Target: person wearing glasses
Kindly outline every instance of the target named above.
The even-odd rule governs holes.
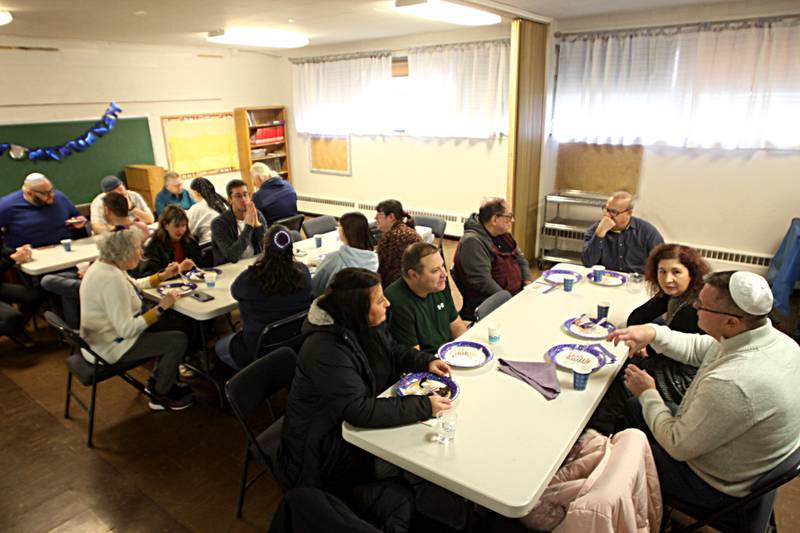
[[[474,320],[474,311],[486,298],[499,291],[506,290],[515,296],[524,286],[533,281],[528,262],[511,233],[514,217],[505,200],[501,198],[489,198],[483,202],[478,212],[471,215],[464,224],[464,232],[455,253],[454,260],[458,286],[462,293],[464,304],[460,313],[464,320]]]
[[[55,189],[49,179],[41,173],[32,173],[27,175],[20,191],[13,192],[0,199],[0,227],[4,232],[5,245],[15,249],[26,244],[35,247],[57,244],[64,239],[86,237],[85,226],[87,222],[86,217],[80,216],[77,209],[67,196]]]
[[[265,219],[252,202],[245,182],[239,179],[233,179],[226,185],[226,191],[231,209],[221,214],[212,221],[211,225],[212,245],[214,261],[216,265],[253,257],[261,253],[267,224]]]
[[[647,221],[633,216],[633,196],[625,191],[617,191],[609,197],[600,220],[588,228],[583,238],[582,259],[584,266],[602,265],[611,270],[623,272],[632,272],[643,273],[648,255],[657,246],[665,242],[657,229]]]
[[[715,272],[707,277],[694,306],[703,335],[676,332],[666,326],[653,324],[632,326],[611,333],[608,338],[615,343],[624,342],[632,355],[647,346],[676,360],[697,367],[697,373],[679,406],[666,401],[658,391],[654,378],[633,363],[625,369],[625,385],[635,397],[627,401],[625,416],[629,425],[643,430],[649,436],[663,495],[689,502],[706,510],[721,508],[748,494],[756,481],[795,451],[800,443],[800,396],[796,393],[800,379],[800,348],[796,342],[773,327],[767,316],[772,309],[773,295],[766,280],[753,272]]]
[[[164,180],[164,187],[157,194],[155,199],[156,217],[160,217],[161,214],[167,206],[175,204],[179,206],[184,210],[188,210],[195,202],[191,195],[183,187],[182,179],[178,173],[172,171],[165,173]]]

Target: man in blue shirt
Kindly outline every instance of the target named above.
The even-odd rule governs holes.
[[[291,183],[285,180],[263,163],[254,163],[251,168],[251,175],[257,190],[253,195],[252,200],[256,207],[264,216],[269,226],[278,220],[297,215],[297,195]]]
[[[648,256],[651,250],[664,242],[660,233],[653,225],[646,221],[633,216],[633,198],[630,193],[623,191],[616,191],[608,200],[603,210],[603,215],[600,221],[589,227],[583,238],[582,261],[585,266],[601,265],[614,271],[643,273]]]
[[[0,199],[0,226],[4,231],[6,245],[15,249],[26,244],[36,247],[55,244],[64,239],[85,237],[86,218],[79,215],[78,210],[68,197],[56,190],[48,179],[42,173],[31,173],[25,179],[21,190],[11,193]]]
[[[179,206],[184,210],[188,210],[195,202],[187,191],[183,189],[182,179],[178,173],[170,171],[165,174],[164,179],[164,187],[157,193],[155,201],[156,217],[160,217],[161,214],[168,205],[175,204]]]

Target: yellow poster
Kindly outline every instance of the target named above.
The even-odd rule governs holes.
[[[223,113],[221,114],[180,116],[176,117],[161,117],[170,168],[184,177],[191,177],[232,171],[239,168],[239,163],[233,113]]]

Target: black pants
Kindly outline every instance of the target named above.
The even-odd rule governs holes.
[[[28,318],[34,314],[40,305],[42,300],[42,296],[41,292],[38,288],[17,284],[0,283],[0,335],[8,335],[22,331]],[[20,311],[11,306],[12,303],[20,305]]]

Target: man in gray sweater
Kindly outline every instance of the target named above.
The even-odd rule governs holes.
[[[666,404],[657,392],[653,378],[632,364],[625,369],[625,384],[636,397],[628,401],[626,418],[630,424],[644,430],[650,438],[663,493],[705,508],[718,508],[749,493],[754,482],[791,454],[800,444],[800,395],[796,392],[800,377],[800,348],[791,338],[776,330],[766,316],[772,308],[773,296],[765,279],[751,272],[720,272],[709,275],[695,305],[699,325],[708,335],[678,333],[659,325],[635,326],[615,331],[608,338],[616,343],[624,341],[633,354],[649,344],[657,351],[684,363],[700,367],[680,406]]]

